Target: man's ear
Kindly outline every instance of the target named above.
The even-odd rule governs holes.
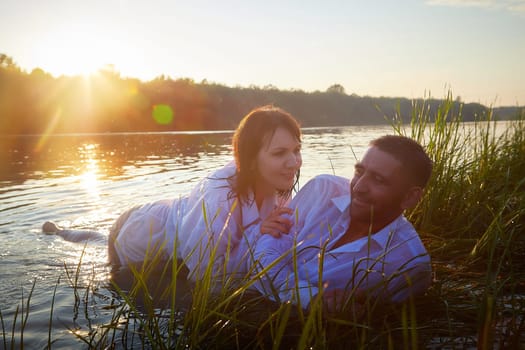
[[[416,206],[423,196],[424,192],[423,188],[422,188],[418,186],[411,186],[406,193],[401,205],[403,209],[407,209],[412,208]]]

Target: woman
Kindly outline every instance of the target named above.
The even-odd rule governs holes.
[[[200,279],[211,264],[211,271],[214,276],[224,273],[245,275],[244,262],[251,243],[262,233],[277,234],[288,231],[289,222],[280,215],[291,211],[286,206],[298,181],[301,164],[301,133],[299,123],[286,111],[272,106],[264,106],[253,110],[243,118],[233,136],[233,148],[234,160],[199,182],[188,195],[172,200],[163,200],[132,208],[119,217],[110,231],[108,246],[108,255],[111,263],[119,265],[133,264],[157,259],[164,261],[175,257],[183,262],[189,270],[188,277],[193,280]]]

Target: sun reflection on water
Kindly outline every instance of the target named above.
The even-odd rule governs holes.
[[[98,164],[99,160],[97,155],[97,151],[98,145],[94,144],[88,143],[79,148],[79,153],[83,167],[83,172],[80,176],[81,182],[84,188],[89,195],[97,199],[101,198],[98,184],[98,175],[100,171]]]
[[[109,277],[110,272],[107,263],[107,252],[106,245],[100,242],[96,243],[92,242],[71,242],[63,241],[63,244],[56,245],[55,250],[62,249],[62,261],[72,275],[73,274],[77,275],[75,279],[79,285],[84,285],[92,283],[94,281],[106,281]]]
[[[97,275],[94,279],[99,280],[107,279],[107,270],[104,265],[107,260],[106,245],[102,242],[71,242],[64,241],[64,264],[71,268],[82,266],[83,269],[91,270],[81,274],[79,280],[83,283],[88,283],[84,278],[94,278],[93,274]],[[79,172],[77,176],[79,183],[92,203],[96,203],[95,207],[99,207],[101,195],[99,178],[100,172],[99,163],[100,159],[99,150],[99,144],[93,143],[84,143],[78,149],[78,155],[79,159],[78,168]],[[100,210],[96,210],[91,213],[96,213],[97,218],[83,216],[74,221],[73,226],[82,229],[92,229],[90,224],[100,221],[99,219],[104,215]],[[95,227],[96,232],[100,231],[98,227]]]

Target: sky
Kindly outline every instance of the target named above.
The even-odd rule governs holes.
[[[348,0],[344,1],[276,0],[255,1],[249,0],[142,0],[1,0],[0,5],[0,52],[10,56],[18,66],[29,72],[38,67],[56,76],[92,73],[110,63],[122,76],[150,80],[161,75],[173,78],[190,78],[197,82],[204,80],[230,86],[273,86],[282,90],[324,91],[333,84],[341,84],[347,93],[373,97],[442,98],[449,93],[465,102],[477,102],[489,106],[525,106],[525,0]]]

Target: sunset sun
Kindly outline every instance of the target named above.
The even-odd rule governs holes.
[[[118,62],[123,62],[126,52],[122,47],[122,43],[99,30],[98,31],[93,26],[85,27],[77,25],[66,29],[60,27],[43,34],[42,38],[33,46],[33,52],[42,69],[50,73],[55,76],[66,75],[82,75],[86,76],[95,73],[100,69],[109,64],[115,64]]]

